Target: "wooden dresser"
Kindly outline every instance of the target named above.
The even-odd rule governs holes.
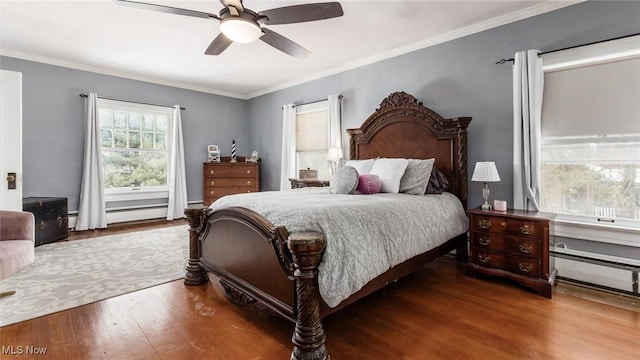
[[[220,162],[207,162],[203,163],[203,205],[208,206],[213,202],[223,196],[240,193],[257,192],[260,190],[260,162],[245,162],[245,157],[238,157],[237,162],[233,163],[229,161],[230,157],[222,157]]]
[[[470,276],[481,274],[508,278],[536,291],[541,295],[551,299],[552,293],[552,288],[556,280],[556,270],[549,254],[549,222],[553,215],[539,212],[508,209],[507,211],[485,211],[478,208],[468,211],[470,222],[470,237],[471,251],[469,261],[465,267],[465,275]]]

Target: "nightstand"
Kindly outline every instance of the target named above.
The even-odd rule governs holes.
[[[556,270],[552,259],[549,255],[549,223],[554,214],[510,209],[506,211],[485,211],[477,208],[468,211],[470,222],[470,254],[469,261],[465,267],[465,275],[470,276],[482,275],[497,276],[513,280],[524,286],[529,288],[548,298],[552,298],[552,288],[556,281]]]
[[[293,189],[309,187],[328,187],[331,183],[327,180],[319,180],[315,179],[311,180],[307,179],[302,179],[288,178],[291,183],[291,188]]]

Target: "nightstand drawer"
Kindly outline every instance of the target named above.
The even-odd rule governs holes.
[[[539,228],[535,222],[513,219],[507,219],[489,216],[474,216],[473,228],[474,230],[494,233],[507,233],[509,234],[534,238],[538,236]]]
[[[474,231],[471,237],[472,241],[472,246],[479,248],[500,251],[507,251],[518,256],[534,257],[536,258],[540,257],[540,242],[536,240],[527,238],[516,237],[502,234],[482,232]]]
[[[538,260],[522,258],[500,252],[487,251],[482,249],[474,248],[472,262],[480,266],[498,269],[503,269],[517,274],[536,278],[540,276],[540,264]]]
[[[474,231],[471,237],[472,241],[472,246],[480,248],[490,249],[495,250],[501,250],[505,249],[505,236],[502,234],[483,232]]]
[[[540,276],[540,262],[534,259],[530,259],[520,258],[514,256],[509,258],[507,268],[511,270],[514,273],[519,274],[525,276],[537,278]]]
[[[501,252],[497,252],[489,251],[483,249],[473,248],[473,256],[471,262],[481,266],[494,268],[501,269],[506,268],[508,264],[508,256]]]
[[[541,249],[540,242],[536,240],[527,238],[515,237],[510,236],[506,236],[505,249],[515,255],[520,256],[530,257],[538,259],[541,255]]]

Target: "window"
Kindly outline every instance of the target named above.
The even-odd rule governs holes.
[[[137,199],[155,197],[164,197],[153,193],[159,191],[164,192],[168,191],[167,182],[167,175],[169,152],[168,142],[172,119],[172,109],[163,107],[102,99],[98,99],[98,114],[102,149],[105,193],[110,201]],[[131,194],[124,197],[114,195]]]
[[[568,220],[575,222],[640,230],[640,107],[638,103],[640,92],[640,50],[634,53],[622,52],[615,56],[620,47],[615,41],[543,56],[545,78],[542,115],[541,178],[541,210],[557,213],[559,221]],[[622,41],[637,47],[640,42],[631,38]],[[610,58],[605,58],[600,54],[606,54]]]
[[[329,148],[328,101],[322,101],[320,102],[298,106],[296,108],[296,177],[300,169],[312,169],[318,171],[318,179],[330,179],[330,164],[327,158]]]

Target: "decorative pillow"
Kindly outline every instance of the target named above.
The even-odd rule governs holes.
[[[435,159],[431,157],[431,159],[422,160],[418,159],[408,159],[408,164],[400,183],[399,192],[415,195],[421,195],[425,194]]]
[[[406,169],[408,163],[407,159],[402,159],[380,158],[375,160],[371,169],[370,174],[374,174],[379,176],[382,182],[381,192],[386,193],[399,193],[400,181]]]
[[[356,191],[362,194],[371,194],[380,193],[382,185],[382,181],[379,176],[372,174],[364,174],[359,176],[358,185]]]
[[[353,167],[357,170],[360,175],[369,173],[374,163],[375,159],[367,159],[365,160],[348,160],[345,164],[345,166],[349,166]]]
[[[335,194],[349,194],[355,191],[358,185],[358,179],[359,175],[356,169],[350,166],[345,165],[337,170],[331,178],[330,183],[330,193]]]
[[[426,194],[440,194],[448,189],[449,183],[444,174],[434,165],[430,177],[426,190]]]

